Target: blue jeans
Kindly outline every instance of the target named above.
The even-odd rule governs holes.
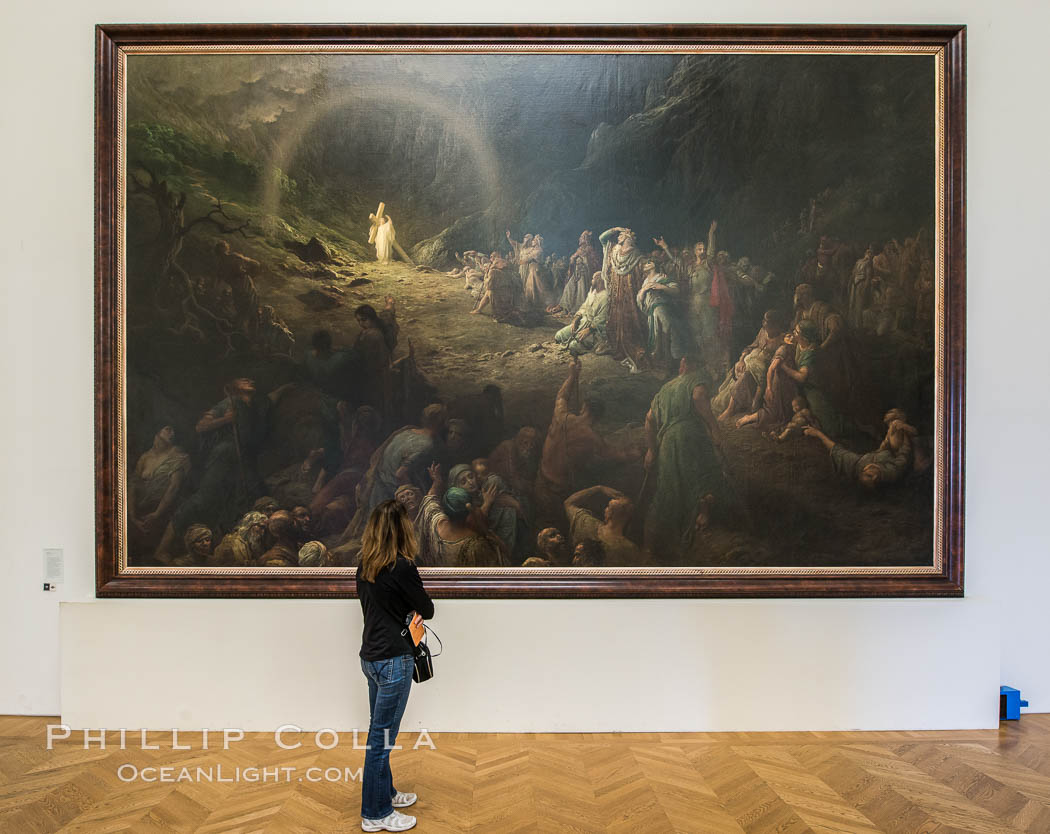
[[[410,692],[414,662],[411,653],[402,656],[376,661],[361,660],[362,670],[368,679],[370,714],[370,723],[363,772],[361,816],[367,819],[381,819],[393,812],[392,799],[397,792],[393,785],[389,762],[390,748],[394,745]]]

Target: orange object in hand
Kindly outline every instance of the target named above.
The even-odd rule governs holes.
[[[413,616],[410,622],[409,629],[414,645],[418,645],[423,638],[425,631],[423,623],[423,617],[417,613],[413,612]]]

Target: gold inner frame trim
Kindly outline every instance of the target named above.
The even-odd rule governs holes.
[[[873,44],[850,46],[835,44],[690,44],[514,44],[482,43],[478,44],[299,44],[277,45],[256,44],[234,45],[209,44],[147,45],[130,45],[119,48],[122,54],[311,54],[443,53],[460,54],[527,54],[531,53],[696,54],[712,53],[729,54],[789,53],[832,54],[943,54],[945,48],[934,45],[911,45]]]
[[[117,93],[116,124],[117,255],[115,268],[119,340],[115,348],[118,377],[116,381],[118,407],[116,465],[116,499],[120,508],[116,521],[117,573],[121,576],[200,576],[204,577],[273,576],[349,577],[357,568],[143,567],[127,564],[126,441],[126,214],[127,198],[126,161],[127,57],[131,55],[316,54],[455,54],[459,55],[558,54],[787,54],[860,55],[928,55],[934,58],[935,120],[935,402],[934,463],[936,477],[944,472],[945,458],[944,440],[947,393],[945,382],[945,311],[947,258],[945,153],[946,121],[946,49],[940,45],[842,44],[697,44],[520,44],[516,43],[410,44],[296,44],[278,45],[256,44],[231,45],[215,44],[131,45],[117,49],[116,74]],[[934,478],[933,550],[931,564],[910,566],[847,566],[821,567],[745,566],[602,568],[420,568],[423,576],[510,577],[526,574],[556,577],[705,577],[728,576],[757,577],[871,577],[940,575],[943,571],[945,546],[944,511],[945,496],[941,477]]]

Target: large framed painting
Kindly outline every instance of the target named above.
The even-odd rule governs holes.
[[[362,533],[371,511],[386,500],[402,503],[416,526],[422,577],[436,596],[957,596],[963,594],[964,236],[964,29],[960,27],[613,26],[111,26],[97,27],[97,591],[100,596],[351,596]]]

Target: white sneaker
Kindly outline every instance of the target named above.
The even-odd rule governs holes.
[[[417,795],[413,793],[399,792],[392,798],[392,804],[394,808],[402,808],[412,806],[417,800]]]
[[[361,823],[362,830],[368,832],[375,832],[386,831],[397,832],[406,831],[416,826],[416,818],[412,816],[402,814],[395,809],[391,814],[381,819],[370,819],[362,818]]]

